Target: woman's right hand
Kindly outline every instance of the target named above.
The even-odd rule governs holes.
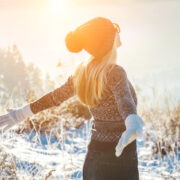
[[[145,124],[143,121],[138,115],[134,114],[130,114],[126,119],[125,121],[126,129],[122,134],[120,139],[115,149],[116,150],[115,154],[118,158],[122,153],[124,148],[133,141],[139,136],[143,135],[143,127]]]
[[[24,120],[29,117],[33,115],[34,113],[32,112],[30,108],[30,104],[28,104],[23,107],[16,109],[8,109],[9,113],[8,113],[4,115],[0,116],[0,128],[3,128],[4,133],[6,131],[10,128]]]

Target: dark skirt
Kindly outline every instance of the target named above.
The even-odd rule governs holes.
[[[118,157],[115,156],[115,148],[116,144],[112,144],[110,149],[109,146],[105,149],[104,150],[105,147],[97,149],[95,146],[97,143],[90,143],[87,154],[86,155],[83,168],[83,180],[139,180],[138,161],[136,147],[136,140],[134,140],[134,141],[124,148],[122,154]],[[100,144],[99,147],[103,147]]]

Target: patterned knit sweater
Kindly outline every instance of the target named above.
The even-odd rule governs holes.
[[[91,139],[99,142],[115,142],[117,143],[122,133],[125,129],[125,125],[124,121],[128,115],[132,114],[136,114],[137,99],[135,91],[132,85],[128,79],[125,70],[120,66],[116,64],[113,64],[114,67],[110,70],[112,71],[107,70],[107,90],[103,95],[98,105],[94,106],[89,109],[92,114],[93,118],[93,123]],[[30,106],[33,113],[37,113],[48,108],[55,106],[59,106],[62,102],[75,95],[72,77],[70,75],[66,82],[60,87],[50,92],[43,96],[39,99],[31,103]]]

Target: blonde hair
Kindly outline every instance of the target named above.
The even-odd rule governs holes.
[[[79,99],[84,105],[93,107],[93,106],[97,105],[102,96],[103,92],[106,91],[107,78],[106,73],[107,68],[109,64],[114,64],[116,63],[117,55],[116,41],[114,39],[114,43],[112,49],[101,59],[95,59],[92,55],[89,59],[86,64],[84,61],[78,65],[73,75],[73,80],[75,88],[75,91]]]

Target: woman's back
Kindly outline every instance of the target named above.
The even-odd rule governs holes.
[[[112,72],[107,71],[108,81],[107,86],[107,91],[102,95],[102,99],[99,102],[99,104],[89,109],[91,112],[93,116],[94,129],[92,132],[92,139],[99,141],[113,142],[117,142],[119,140],[120,134],[119,128],[125,127],[124,121],[125,119],[124,115],[131,113],[133,113],[129,111],[135,111],[137,103],[137,99],[135,91],[129,80],[127,79],[126,74],[124,70],[121,66],[114,64],[113,63],[114,68],[110,71]],[[133,110],[131,105],[130,107],[129,104],[134,104],[134,108]],[[134,102],[131,101],[134,100]],[[130,90],[130,95],[129,93]]]
[[[93,121],[92,140],[107,142],[117,142],[120,136],[120,128],[125,127],[124,122],[125,119],[128,114],[136,113],[137,100],[135,91],[129,80],[127,78],[125,70],[120,66],[116,64],[110,64],[114,66],[113,68],[107,68],[107,91],[103,93],[102,97],[99,102],[99,104],[93,107],[89,108],[90,112],[91,112],[93,117]],[[60,105],[61,103],[74,95],[76,95],[74,91],[74,85],[72,79],[71,75],[66,82],[62,86],[47,94],[35,102],[31,103],[31,108],[34,114],[38,112],[51,107]],[[108,70],[111,69],[111,71]]]

